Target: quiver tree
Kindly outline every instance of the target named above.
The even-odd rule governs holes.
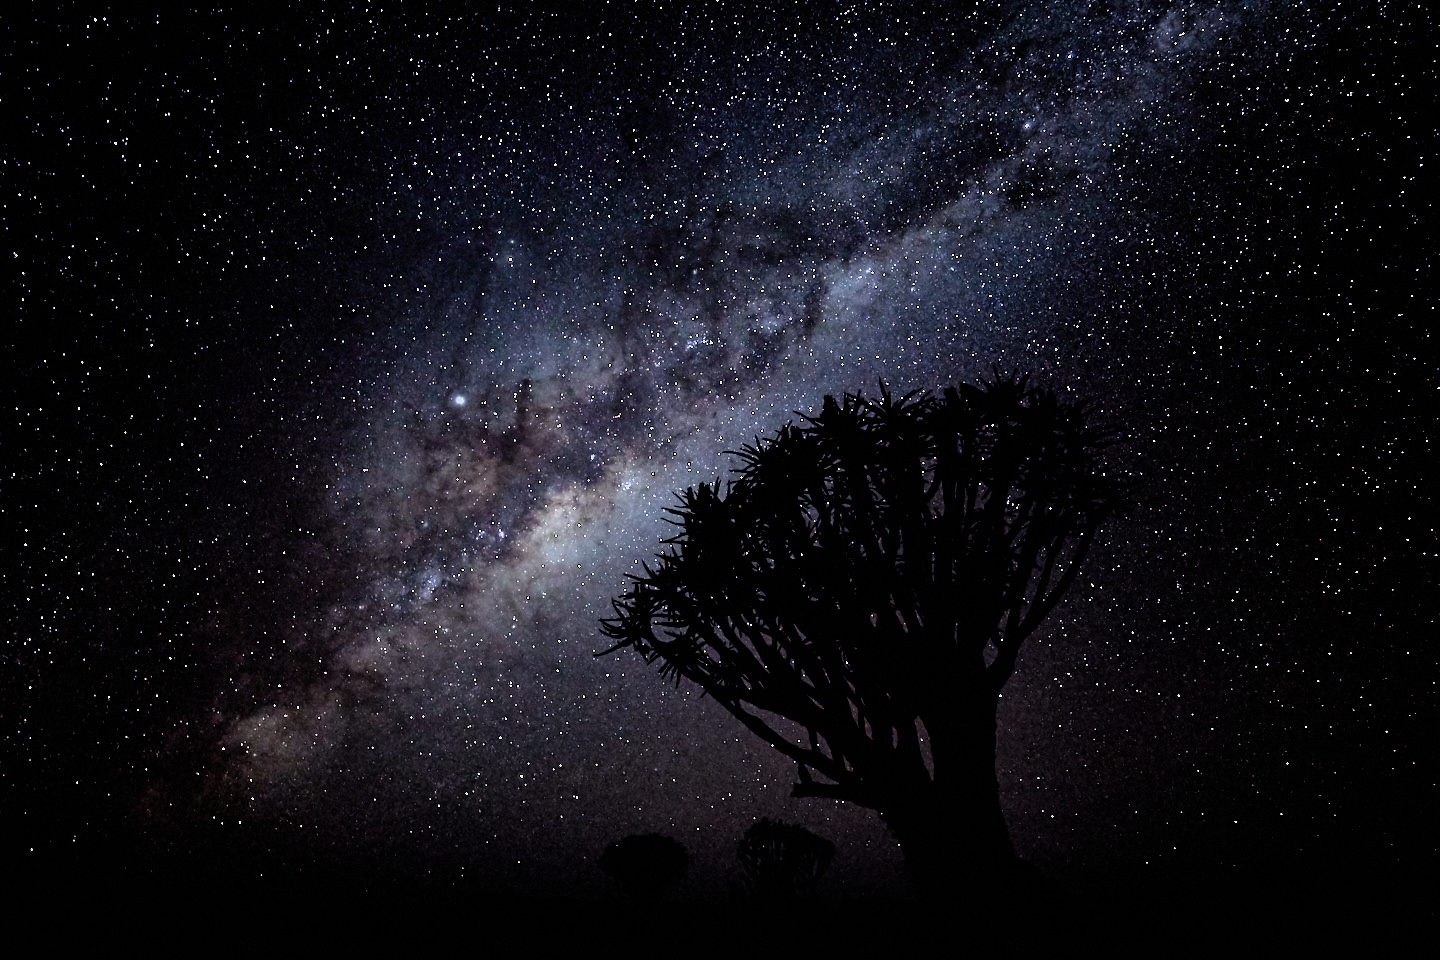
[[[666,898],[683,879],[688,868],[689,856],[684,846],[678,841],[660,834],[630,835],[609,845],[596,863],[600,869],[616,880],[626,894],[637,899],[649,901]]]
[[[1015,858],[999,802],[995,762],[996,709],[1001,690],[1015,669],[1018,650],[1075,580],[1099,524],[1118,510],[1123,492],[1101,463],[1112,436],[1096,424],[1089,404],[1065,402],[1022,377],[996,377],[993,381],[921,395],[826,398],[821,413],[738,452],[741,464],[722,492],[719,482],[687,489],[670,513],[679,530],[666,553],[634,579],[601,627],[616,649],[631,647],[665,676],[691,679],[752,731],[799,765],[793,796],[846,800],[878,811],[900,843],[913,881],[931,892],[1001,874]]]
[[[745,889],[752,898],[769,902],[785,901],[812,893],[818,881],[830,864],[835,852],[833,843],[800,826],[763,818],[748,828],[737,846],[737,854],[745,874]]]

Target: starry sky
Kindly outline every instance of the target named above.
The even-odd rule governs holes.
[[[481,5],[458,17],[370,7],[7,18],[3,219],[8,307],[0,772],[8,860],[38,875],[363,877],[581,897],[613,895],[594,862],[611,840],[658,830],[691,850],[687,897],[722,897],[737,870],[734,843],[762,815],[802,824],[837,844],[828,895],[903,895],[900,851],[872,812],[788,795],[795,770],[692,688],[671,686],[629,654],[605,657],[596,622],[666,533],[662,512],[686,485],[725,476],[731,451],[843,391],[933,389],[1001,370],[1027,370],[1068,397],[1093,396],[1121,426],[1141,494],[1129,516],[1106,527],[1070,596],[1029,643],[1001,703],[998,768],[1016,851],[1067,882],[1271,875],[1371,876],[1433,859],[1433,743],[1436,544],[1427,488],[1436,403],[1429,316],[1433,47],[1418,3],[979,3],[701,4]]]

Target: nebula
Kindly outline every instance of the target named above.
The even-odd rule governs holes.
[[[1428,501],[1433,410],[1425,194],[1429,14],[1421,5],[1133,2],[824,4],[798,7],[715,3],[497,4],[450,17],[408,10],[50,14],[12,29],[14,132],[5,161],[13,441],[3,478],[7,553],[0,787],[15,873],[108,892],[145,878],[183,888],[435,890],[587,898],[619,896],[595,860],[625,835],[664,833],[691,852],[682,899],[723,901],[734,886],[737,842],[761,817],[803,826],[837,848],[817,895],[882,903],[908,894],[898,846],[871,810],[788,795],[798,773],[715,704],[624,651],[606,654],[598,620],[664,544],[677,492],[727,477],[736,451],[843,394],[924,391],[1014,371],[1099,407],[1137,484],[1134,508],[1101,531],[1072,590],[1025,646],[999,707],[1001,801],[1019,857],[1119,912],[1146,897],[1193,903],[1206,924],[1289,886],[1336,908],[1430,867],[1427,798],[1428,671],[1417,669],[1436,572]]]
[[[394,292],[371,305],[384,325],[415,332],[400,357],[368,375],[361,419],[332,462],[325,521],[357,554],[349,570],[294,571],[296,576],[347,578],[354,590],[310,622],[329,665],[304,689],[281,689],[261,711],[235,718],[225,739],[234,815],[306,818],[344,836],[430,833],[429,842],[469,852],[495,846],[598,852],[586,823],[722,832],[781,803],[791,772],[685,691],[668,691],[639,664],[592,658],[609,600],[659,547],[675,490],[726,474],[730,451],[815,408],[823,395],[876,388],[881,380],[899,392],[971,380],[993,366],[1033,369],[1066,386],[1114,387],[1116,355],[1103,340],[1113,297],[1147,267],[1131,250],[1161,262],[1175,254],[1163,217],[1136,200],[1117,150],[1165,154],[1185,138],[1186,88],[1242,26],[1221,8],[1194,8],[1098,22],[1062,10],[1014,16],[938,65],[882,52],[829,69],[886,73],[883,104],[865,104],[866,78],[850,75],[838,101],[823,68],[811,79],[683,68],[673,84],[635,115],[574,133],[586,148],[554,161],[521,210],[484,213],[485,202],[422,217],[424,242],[395,241],[383,257]],[[414,192],[418,165],[430,195],[458,198],[501,189],[508,178],[474,157],[475,143],[395,172],[388,187],[398,200]],[[870,845],[886,846],[877,826],[851,811],[825,811]]]

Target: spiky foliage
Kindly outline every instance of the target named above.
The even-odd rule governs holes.
[[[992,381],[924,394],[829,397],[818,415],[737,451],[741,464],[722,492],[719,482],[686,489],[670,518],[680,528],[667,553],[637,576],[601,628],[617,649],[629,646],[668,677],[691,679],[756,734],[799,764],[795,794],[850,800],[889,815],[945,776],[951,740],[965,739],[966,703],[989,703],[989,778],[993,784],[994,700],[1015,669],[1018,650],[1073,583],[1099,524],[1120,508],[1122,487],[1102,469],[1102,451],[1113,442],[1086,404],[1065,402],[1023,377],[996,377]],[[932,756],[928,765],[921,742],[929,733]],[[801,735],[776,718],[799,724]]]
[[[833,858],[835,851],[834,844],[800,826],[763,818],[748,828],[737,846],[737,854],[745,874],[745,888],[751,897],[759,900],[780,901],[811,894]]]

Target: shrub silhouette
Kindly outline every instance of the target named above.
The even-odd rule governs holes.
[[[1121,509],[1123,485],[1104,470],[1102,455],[1115,438],[1095,423],[1091,405],[1066,402],[1022,377],[997,377],[987,382],[894,399],[882,385],[879,399],[826,397],[821,413],[741,450],[734,480],[688,488],[670,513],[679,529],[667,552],[633,581],[601,628],[616,643],[600,656],[628,646],[668,677],[691,679],[752,731],[798,764],[793,796],[843,799],[878,811],[899,841],[913,882],[933,893],[1014,875],[1014,853],[1000,805],[995,767],[996,710],[1001,689],[1013,674],[1021,645],[1073,584],[1099,525]]]
[[[609,845],[598,861],[599,868],[616,880],[627,895],[644,900],[662,899],[668,896],[684,877],[688,868],[689,854],[680,842],[657,833],[628,836]]]
[[[737,846],[737,853],[745,873],[747,893],[754,899],[777,901],[811,894],[818,880],[828,867],[836,850],[832,843],[800,826],[763,818],[748,829]]]

